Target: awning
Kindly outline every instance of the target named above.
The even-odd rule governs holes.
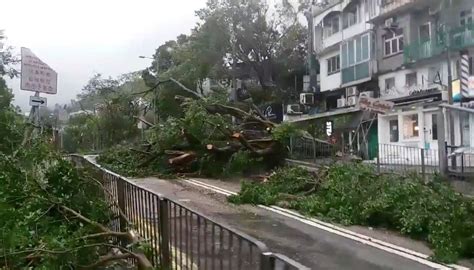
[[[291,120],[290,122],[296,123],[300,123],[306,121],[314,120],[323,118],[328,117],[346,114],[356,112],[360,112],[360,109],[356,108],[346,108],[342,109],[338,109],[334,111],[332,111],[321,113],[314,115],[309,116],[300,118],[300,119]]]

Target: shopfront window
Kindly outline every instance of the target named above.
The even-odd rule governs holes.
[[[438,140],[438,131],[437,116],[436,114],[432,114],[432,140]]]
[[[460,117],[461,125],[462,131],[461,129],[462,135],[462,146],[470,146],[470,139],[471,141],[470,132],[470,118],[468,113],[466,112],[460,112],[459,117]]]
[[[399,130],[398,119],[394,119],[389,121],[390,137],[390,142],[398,142],[399,140]]]
[[[417,85],[417,73],[415,72],[413,73],[406,74],[406,86],[408,87],[412,87]]]
[[[409,139],[418,138],[419,136],[419,129],[418,114],[412,114],[414,115],[409,115],[403,116],[403,135],[404,139]]]

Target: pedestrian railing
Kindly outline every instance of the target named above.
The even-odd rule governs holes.
[[[379,172],[400,172],[404,173],[409,172],[419,173],[424,177],[429,174],[439,173],[439,162],[438,151],[433,149],[426,149],[415,147],[411,147],[399,145],[385,144],[378,144],[377,168]]]
[[[102,182],[106,190],[106,200],[119,206],[112,209],[118,218],[110,225],[113,230],[120,231],[129,223],[133,224],[134,228],[149,247],[146,254],[155,267],[162,269],[260,269],[264,270],[277,269],[309,269],[283,255],[270,252],[264,243],[245,234],[214,221],[210,218],[179,203],[147,189],[139,186],[125,178],[101,167],[91,160],[79,155],[68,156],[78,167],[85,168],[92,172],[94,177]],[[118,215],[121,211],[124,215]]]
[[[448,157],[447,160],[448,170],[451,176],[453,176],[457,178],[464,179],[474,178],[474,151],[470,148],[455,146],[450,146],[446,145],[446,152]]]
[[[337,149],[335,146],[327,142],[318,139],[301,136],[290,137],[289,148],[289,154],[290,158],[299,160],[314,161],[318,159],[332,157],[336,155]]]

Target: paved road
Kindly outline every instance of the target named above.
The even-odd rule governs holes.
[[[237,229],[264,242],[272,251],[283,254],[313,269],[428,269],[432,268],[422,264],[349,239],[314,227],[301,222],[257,207],[247,206],[235,206],[226,202],[225,196],[209,191],[193,187],[184,183],[180,180],[171,181],[149,178],[134,180],[140,185],[179,202],[193,210],[198,211],[214,219],[219,222]]]

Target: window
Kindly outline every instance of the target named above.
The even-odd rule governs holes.
[[[334,15],[332,16],[324,19],[324,33],[325,37],[328,37],[340,31],[339,19],[339,15]]]
[[[471,10],[463,10],[465,11],[461,11],[460,16],[460,25],[463,26],[471,26],[473,23],[473,11]]]
[[[418,84],[417,81],[417,73],[415,72],[413,73],[406,74],[406,86],[408,87],[412,87],[417,85]]]
[[[328,59],[327,60],[327,66],[328,66],[327,70],[327,74],[329,75],[340,71],[340,56],[339,55],[332,57]]]
[[[419,27],[419,37],[420,41],[424,42],[425,41],[429,41],[431,36],[431,30],[430,23],[427,23],[420,26]]]
[[[362,62],[369,60],[370,53],[369,36],[368,34],[366,35],[360,36],[343,44],[341,47],[342,68],[345,68],[356,65]]]
[[[385,89],[387,90],[391,89],[395,87],[395,79],[396,78],[393,77],[385,79]]]
[[[346,9],[343,14],[343,29],[345,29],[349,27],[358,23],[359,19],[358,7],[357,4],[353,4],[347,8]]]
[[[391,56],[402,52],[404,47],[404,44],[403,29],[399,28],[399,29],[392,30],[388,30],[386,34],[384,36],[383,34],[384,46],[384,56]]]
[[[398,142],[399,140],[399,132],[398,119],[394,119],[389,121],[390,137],[390,142]]]
[[[404,139],[409,139],[418,138],[419,136],[418,114],[412,114],[414,115],[409,115],[403,116],[403,133]]]
[[[438,131],[437,116],[436,114],[432,114],[432,140],[438,140]]]
[[[439,66],[433,66],[429,68],[428,75],[428,85],[435,84],[441,84],[443,83],[441,75],[441,70]]]

